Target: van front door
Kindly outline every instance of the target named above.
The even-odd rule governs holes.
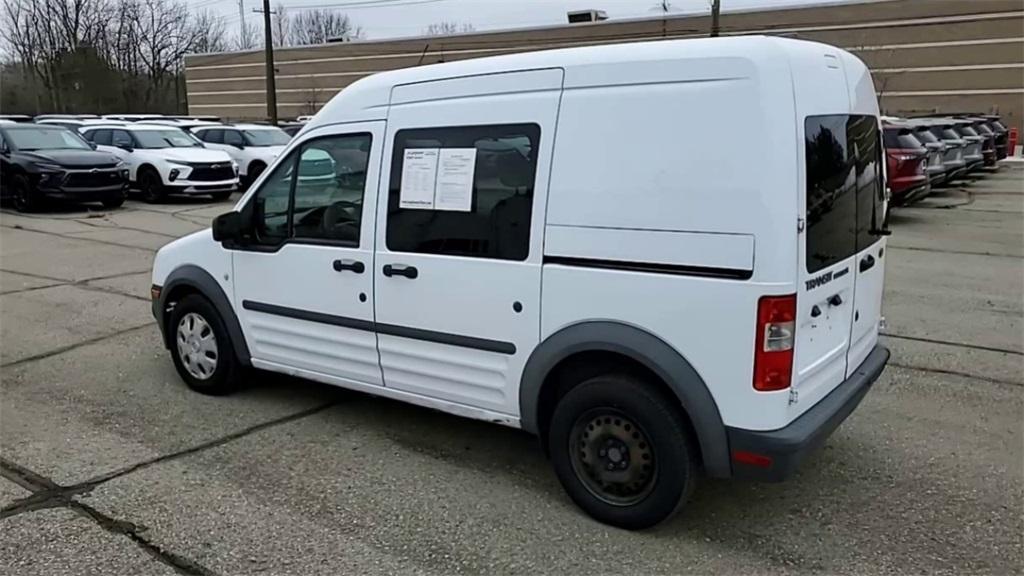
[[[395,88],[389,113],[382,195],[378,213],[375,274],[377,332],[385,387],[492,411],[496,420],[510,421],[518,415],[518,385],[525,361],[539,341],[542,238],[549,168],[562,74],[558,69],[450,80]]]
[[[311,132],[280,161],[249,197],[242,215],[253,218],[254,232],[234,253],[234,299],[254,365],[328,381],[376,385],[382,384],[376,338],[373,328],[373,258],[374,220],[384,125],[383,121],[330,126]]]

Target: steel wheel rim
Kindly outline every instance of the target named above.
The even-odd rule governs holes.
[[[191,312],[183,316],[177,325],[176,338],[178,354],[182,364],[188,373],[193,377],[199,380],[205,380],[211,378],[217,367],[219,355],[217,347],[216,337],[209,323],[199,314]]]
[[[575,474],[590,493],[601,501],[614,506],[632,506],[644,500],[653,490],[657,476],[657,466],[654,449],[643,429],[631,418],[614,408],[600,408],[590,410],[580,416],[573,425],[569,441],[570,460]]]

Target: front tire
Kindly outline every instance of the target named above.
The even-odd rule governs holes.
[[[15,207],[18,212],[26,213],[35,212],[41,207],[42,201],[38,194],[33,188],[27,177],[23,175],[17,175],[12,178],[11,185],[11,192],[14,197]]]
[[[190,294],[179,301],[174,307],[169,317],[166,327],[171,337],[171,352],[174,364],[180,376],[191,389],[204,394],[221,395],[231,392],[237,388],[240,368],[224,323],[214,306],[202,295]]]
[[[159,174],[155,170],[147,169],[140,174],[139,181],[139,187],[141,191],[143,200],[148,203],[157,203],[163,200],[165,196],[165,192],[162,180]]]
[[[594,519],[611,525],[633,530],[651,527],[673,517],[695,488],[697,469],[694,445],[681,414],[678,401],[639,378],[628,374],[605,374],[588,379],[571,389],[555,407],[547,439],[556,474],[572,500]]]
[[[216,192],[211,194],[211,198],[215,201],[220,202],[225,201],[229,199],[232,193],[231,191],[224,191],[220,192]]]

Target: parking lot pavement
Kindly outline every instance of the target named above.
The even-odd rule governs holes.
[[[1024,445],[1021,441],[1024,409],[1024,167],[1018,165],[936,194],[919,205],[894,212],[886,259],[886,341],[893,351],[892,363],[861,406],[795,477],[782,485],[705,481],[681,515],[659,528],[635,534],[603,526],[582,515],[565,496],[534,439],[521,432],[298,380],[261,374],[243,391],[219,399],[192,394],[179,382],[147,309],[148,268],[158,245],[202,227],[230,205],[181,202],[155,206],[129,202],[121,211],[20,216],[5,211],[0,217],[0,563],[11,574],[220,574],[461,573],[949,573],[1019,574],[1024,563]]]

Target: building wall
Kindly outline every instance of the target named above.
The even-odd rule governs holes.
[[[971,111],[1000,113],[1009,124],[1020,129],[1024,106],[1024,4],[1019,0],[877,0],[854,4],[722,14],[722,35],[775,34],[829,43],[852,51],[871,67],[884,112],[892,115]],[[708,15],[615,21],[496,32],[371,42],[338,43],[275,50],[275,61],[279,117],[286,118],[314,112],[342,88],[367,74],[404,67],[548,48],[706,36],[711,23]],[[266,115],[263,50],[188,56],[185,60],[189,109],[192,114],[211,114],[233,119],[264,119]]]

